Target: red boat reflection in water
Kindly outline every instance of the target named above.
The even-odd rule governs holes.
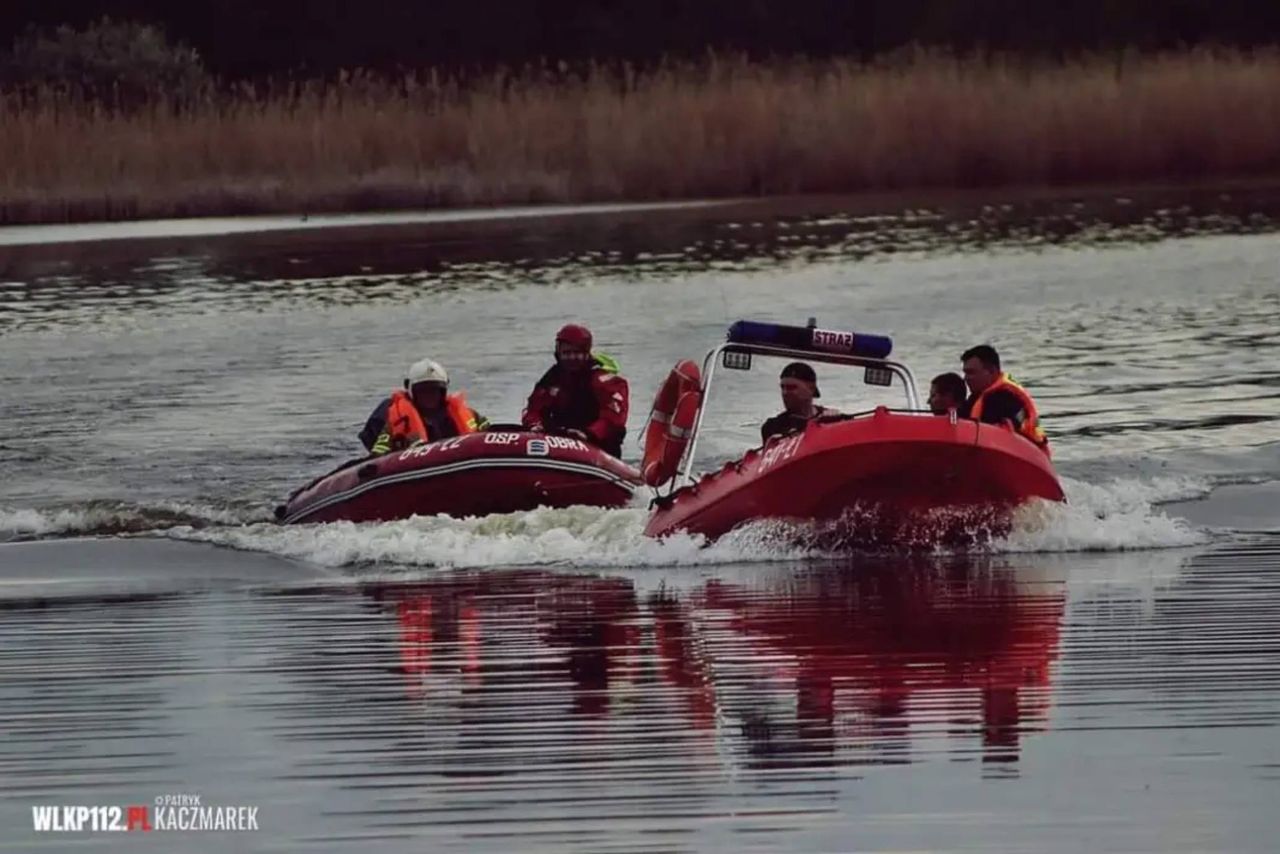
[[[1009,571],[984,571],[961,563],[947,567],[925,563],[848,572],[818,571],[797,574],[772,596],[758,589],[716,581],[706,584],[694,601],[704,622],[715,627],[709,656],[715,661],[719,644],[763,663],[769,683],[794,687],[796,735],[801,739],[829,741],[832,749],[859,742],[882,761],[907,758],[910,730],[919,738],[960,737],[979,729],[986,760],[1016,760],[1021,732],[1042,728],[1049,714],[1051,665],[1055,659],[1066,594],[1059,585],[1034,584]]]
[[[1035,581],[1029,571],[953,563],[891,561],[881,565],[755,568],[745,581],[721,577],[639,595],[630,578],[564,574],[538,570],[459,573],[413,585],[380,585],[367,591],[393,609],[400,625],[400,667],[411,698],[428,704],[470,696],[508,720],[533,715],[568,728],[583,720],[616,720],[638,725],[660,717],[689,736],[701,731],[725,753],[757,766],[908,762],[938,753],[978,756],[993,763],[1017,760],[1022,735],[1046,726],[1065,593],[1061,584]]]
[[[458,678],[464,687],[490,691],[518,685],[533,690],[561,684],[567,674],[574,688],[570,712],[583,715],[607,715],[611,689],[635,678],[633,660],[641,648],[640,614],[633,586],[626,580],[535,571],[503,571],[453,574],[430,582],[369,587],[366,592],[394,607],[399,626],[400,664],[411,697],[429,699],[428,685],[438,678]]]

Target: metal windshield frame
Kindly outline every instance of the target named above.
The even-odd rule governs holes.
[[[677,486],[690,483],[699,435],[710,397],[711,388],[717,366],[721,364],[723,354],[733,352],[805,361],[849,366],[881,368],[887,370],[902,382],[905,392],[908,410],[922,410],[913,373],[906,365],[896,361],[845,354],[787,348],[738,342],[725,342],[708,352],[703,362],[702,403],[693,426],[688,450],[683,459],[675,482]]]

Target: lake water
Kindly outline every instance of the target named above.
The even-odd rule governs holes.
[[[1280,191],[1241,187],[1132,193],[803,200],[295,223],[279,221],[0,231],[0,456],[0,849],[360,850],[1273,850],[1280,827],[1280,503]],[[646,508],[545,510],[477,520],[419,519],[377,525],[275,526],[269,509],[294,487],[359,449],[354,433],[412,360],[433,356],[491,419],[514,420],[564,321],[587,323],[633,384],[628,458],[660,379],[676,359],[702,356],[740,316],[802,324],[812,315],[824,326],[888,334],[924,383],[973,343],[992,342],[1040,404],[1070,503],[1026,508],[1007,537],[965,554],[813,554],[749,528],[708,547],[687,537],[656,543],[641,536]],[[203,805],[257,805],[257,833],[35,834],[32,806],[147,804],[171,793],[199,794]],[[707,467],[742,452],[778,404],[773,370],[733,376],[699,445]],[[825,403],[864,409],[870,390],[832,368],[821,376]]]

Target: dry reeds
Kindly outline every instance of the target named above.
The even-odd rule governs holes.
[[[658,199],[934,187],[1151,181],[1280,173],[1280,51],[1193,52],[1129,58],[1098,57],[1048,65],[917,53],[872,64],[720,61],[637,72],[598,69],[587,74],[503,73],[463,84],[428,74],[389,82],[355,74],[337,81],[261,91],[243,88],[192,103],[158,104],[123,115],[67,96],[0,93],[0,221],[25,222],[329,210],[333,211],[512,203]]]

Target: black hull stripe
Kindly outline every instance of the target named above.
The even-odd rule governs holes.
[[[609,471],[590,465],[565,461],[518,459],[489,458],[474,460],[466,460],[435,467],[413,470],[379,478],[345,491],[328,496],[286,517],[282,524],[291,524],[325,509],[344,502],[381,487],[437,477],[477,468],[531,468],[575,473],[605,480],[630,492],[634,492],[634,486],[623,478]]]

